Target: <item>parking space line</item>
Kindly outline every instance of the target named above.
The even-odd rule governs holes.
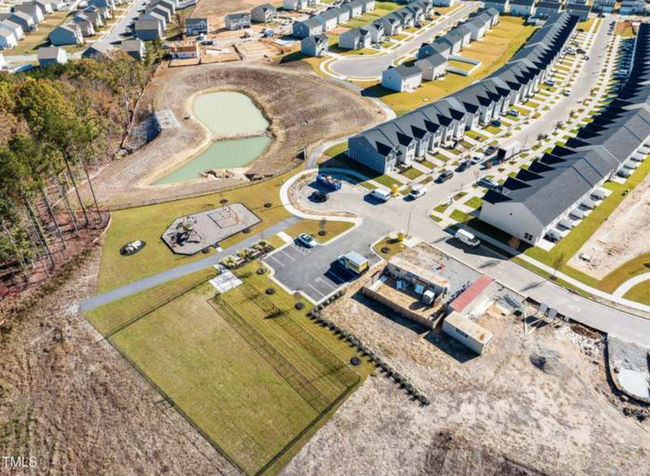
[[[345,281],[342,277],[332,271],[329,274],[336,278],[336,279],[341,282],[337,282],[333,280],[331,281],[338,285],[341,285],[346,282]]]
[[[325,296],[325,294],[324,294],[310,284],[308,284],[307,287],[311,288],[314,292],[318,294],[320,297],[321,298]]]
[[[327,282],[320,277],[319,277],[314,281],[318,281],[324,284],[333,290],[334,290],[338,287],[332,284]]]
[[[271,259],[281,266],[282,267],[286,266],[279,260],[273,256],[268,256],[267,259]]]
[[[292,261],[296,261],[296,259],[290,255],[290,254],[283,250],[281,250],[280,253],[281,253],[285,256],[292,260]]]

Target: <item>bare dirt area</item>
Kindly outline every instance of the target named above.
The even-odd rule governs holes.
[[[191,15],[192,18],[201,18],[205,17],[209,18],[211,29],[224,28],[224,18],[226,14],[235,12],[248,11],[255,7],[270,2],[267,0],[200,0]]]
[[[140,150],[108,166],[96,180],[95,187],[101,201],[113,205],[163,198],[169,199],[236,186],[242,182],[237,180],[201,180],[161,186],[149,186],[152,182],[190,159],[210,144],[211,136],[207,129],[195,119],[183,119],[191,115],[193,95],[210,90],[237,90],[249,95],[263,112],[271,124],[269,130],[274,139],[264,154],[249,165],[249,176],[253,181],[285,172],[298,165],[297,153],[302,149],[314,147],[322,142],[353,133],[383,119],[383,113],[372,101],[358,96],[346,88],[317,76],[308,68],[291,68],[254,64],[208,64],[194,67],[180,68],[161,68],[146,92],[147,103],[141,108],[172,112],[181,126],[163,130],[157,138]]]
[[[495,308],[479,318],[478,324],[494,333],[494,337],[486,353],[479,357],[442,333],[427,331],[397,317],[385,308],[353,291],[323,312],[326,317],[355,335],[430,398],[432,404],[426,408],[409,400],[403,390],[379,372],[365,383],[299,453],[284,471],[285,476],[362,474],[373,475],[549,475],[648,475],[650,450],[649,424],[627,416],[613,403],[612,390],[607,380],[600,336],[592,331],[577,332],[567,325],[557,328],[547,325],[526,336],[520,319],[504,315]]]
[[[650,173],[620,204],[611,215],[568,262],[569,265],[592,276],[597,279],[602,279],[614,270],[640,254],[650,252]],[[589,263],[580,258],[583,253],[590,256]]]
[[[98,475],[138,474],[156,475],[165,474],[234,474],[227,463],[174,411],[163,404],[160,397],[111,346],[101,341],[100,337],[78,311],[78,302],[95,288],[100,249],[98,245],[70,266],[64,277],[50,283],[49,292],[43,297],[28,293],[23,296],[25,308],[2,327],[0,340],[0,456],[35,457],[36,469],[15,470],[0,464],[0,475],[37,474]]]

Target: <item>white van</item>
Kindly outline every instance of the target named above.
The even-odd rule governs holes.
[[[481,242],[471,233],[463,229],[459,229],[453,237],[464,244],[473,248],[479,246]]]
[[[375,189],[371,192],[371,196],[375,199],[381,202],[385,202],[389,200],[391,196],[390,192],[387,191],[383,189],[379,188]]]

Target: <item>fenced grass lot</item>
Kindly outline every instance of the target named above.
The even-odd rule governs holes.
[[[305,313],[311,307],[308,302],[285,292],[266,276],[255,273],[260,266],[256,261],[235,272],[244,284],[220,296],[208,281],[208,274],[194,276],[180,283],[172,282],[87,313],[87,318],[182,415],[219,451],[245,474],[277,474],[318,428],[323,425],[345,399],[374,368],[364,359],[359,367],[349,366],[350,358],[356,355],[355,349],[306,317]],[[149,300],[156,302],[165,294],[172,297],[149,313],[141,313]],[[296,302],[303,302],[305,309],[295,309]],[[266,292],[270,287],[275,291],[270,295]],[[123,317],[112,317],[120,312]]]

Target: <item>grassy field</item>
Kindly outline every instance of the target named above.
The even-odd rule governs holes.
[[[457,68],[466,71],[468,71],[475,67],[475,65],[468,63],[456,60],[449,60],[448,62],[448,66],[451,67]]]
[[[18,43],[17,47],[11,50],[3,51],[4,56],[7,57],[21,55],[32,55],[39,47],[49,45],[48,37],[50,32],[60,25],[65,22],[70,13],[68,12],[55,12],[45,17],[45,21],[40,24],[39,25],[37,30],[29,33],[26,33],[25,38]]]
[[[644,304],[650,305],[650,286],[647,281],[636,285],[625,294],[624,298]]]
[[[373,248],[381,257],[387,260],[393,256],[401,252],[405,249],[405,245],[397,240],[386,237],[375,245]],[[383,250],[387,252],[381,251]]]
[[[365,90],[364,94],[371,96],[380,97],[399,115],[406,113],[423,105],[449,95],[471,84],[478,78],[487,76],[505,64],[529,37],[534,32],[535,28],[530,26],[524,26],[524,20],[516,17],[502,17],[498,25],[491,30],[481,41],[474,42],[463,50],[463,56],[482,61],[481,66],[469,77],[457,75],[447,75],[446,79],[426,82],[416,91],[412,93],[395,93],[380,86],[374,86]]]
[[[204,435],[247,474],[254,474],[262,470],[266,474],[277,474],[318,428],[324,424],[341,402],[374,368],[364,360],[361,366],[353,368],[347,364],[357,352],[329,331],[306,318],[304,314],[311,306],[304,300],[305,310],[297,311],[294,306],[299,299],[286,293],[265,276],[255,274],[260,263],[252,263],[236,272],[245,284],[215,299],[216,291],[209,283],[200,284],[112,335],[109,339],[159,390],[182,414],[200,428]],[[99,329],[111,328],[116,322],[107,322],[118,310],[134,310],[163,294],[173,295],[193,281],[198,282],[206,277],[197,275],[182,283],[169,283],[88,313],[87,318]],[[269,288],[276,290],[272,296],[264,292]]]
[[[410,167],[412,168],[408,169],[401,174],[406,178],[410,180],[414,180],[423,175],[423,172],[422,172],[414,167]]]
[[[354,226],[354,223],[329,220],[323,223],[322,221],[314,220],[302,220],[294,225],[292,225],[283,231],[293,238],[295,238],[302,233],[306,233],[312,235],[316,241],[322,244],[332,239],[348,230]],[[320,236],[318,233],[322,230],[324,230],[328,233],[324,236]]]
[[[606,292],[612,293],[622,284],[626,281],[636,276],[650,272],[650,253],[644,253],[625,263],[610,273],[604,278],[601,281],[600,289]],[[650,288],[647,282],[643,284]]]
[[[341,26],[348,28],[363,27],[398,9],[402,6],[394,2],[376,1],[376,10],[366,13],[359,17],[351,20]]]
[[[99,276],[98,292],[104,292],[163,271],[208,256],[201,253],[190,257],[173,254],[161,239],[161,235],[176,218],[221,206],[220,201],[225,198],[231,203],[241,202],[254,212],[262,221],[252,228],[253,234],[288,217],[289,213],[279,203],[279,191],[284,181],[297,172],[295,170],[261,183],[229,191],[194,198],[123,210],[113,211],[112,216],[112,223],[106,236]],[[135,255],[123,258],[119,253],[120,248],[135,239],[147,242],[144,249]],[[241,233],[221,242],[221,246],[225,248],[231,246],[248,236]],[[263,207],[266,202],[274,204],[269,208]]]

